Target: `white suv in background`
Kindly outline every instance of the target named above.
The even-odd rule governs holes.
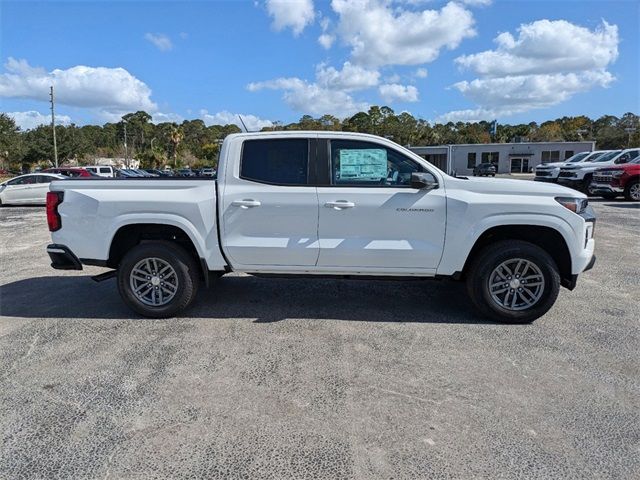
[[[549,182],[557,182],[560,169],[564,166],[578,163],[594,161],[595,160],[606,153],[611,152],[608,150],[599,150],[601,151],[585,152],[581,152],[574,155],[562,162],[557,162],[541,164],[534,168],[535,175],[534,180],[536,181]]]
[[[620,164],[624,164],[636,158],[640,155],[640,148],[632,148],[634,149],[616,150],[609,152],[590,162],[583,162],[573,166],[568,166],[561,167],[558,178],[559,183],[583,192],[587,192],[592,179],[593,173],[600,168]]]
[[[113,178],[116,176],[114,167],[110,166],[102,166],[99,165],[95,166],[91,166],[81,167],[99,176],[107,178]]]

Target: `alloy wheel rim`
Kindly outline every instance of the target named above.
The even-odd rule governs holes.
[[[157,307],[168,304],[175,296],[178,290],[179,281],[175,270],[167,261],[154,257],[149,257],[141,260],[135,264],[130,274],[130,284],[131,290],[136,299],[145,305]]]
[[[544,292],[545,282],[544,276],[538,266],[529,260],[517,258],[504,261],[493,270],[488,281],[489,292],[493,301],[501,307],[513,311],[520,311],[528,309],[536,305],[540,300]]]
[[[640,183],[635,183],[637,184],[632,185],[630,189],[630,195],[633,200],[640,200]]]

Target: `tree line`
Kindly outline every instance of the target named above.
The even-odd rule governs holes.
[[[287,130],[325,130],[369,133],[386,137],[402,145],[412,146],[453,144],[502,143],[517,141],[595,141],[598,149],[617,149],[640,145],[640,116],[629,112],[620,117],[606,115],[594,120],[586,116],[564,117],[538,124],[534,122],[526,124],[498,124],[494,135],[489,121],[432,123],[416,118],[408,112],[396,113],[389,107],[372,106],[367,112],[360,112],[343,120],[331,115],[324,115],[318,118],[307,115],[302,116],[299,121],[287,124],[276,122],[270,127],[264,127],[262,131]],[[201,119],[186,120],[181,123],[166,122],[153,124],[151,115],[143,111],[125,114],[120,122],[101,125],[56,125],[59,164],[92,164],[97,157],[135,158],[140,161],[143,168],[160,168],[166,165],[177,167],[187,165],[191,167],[216,166],[222,140],[229,134],[241,131],[235,124],[207,126]],[[21,130],[7,114],[0,113],[0,158],[4,168],[14,170],[28,170],[38,166],[50,166],[54,157],[51,125],[42,125],[26,131]]]

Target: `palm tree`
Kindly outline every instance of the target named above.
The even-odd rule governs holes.
[[[173,125],[169,133],[169,140],[171,144],[172,148],[172,154],[174,166],[175,169],[177,166],[177,153],[178,147],[180,143],[184,138],[184,134],[181,128]]]

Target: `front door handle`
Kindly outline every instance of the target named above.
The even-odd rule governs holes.
[[[233,207],[234,206],[238,206],[245,209],[249,208],[258,207],[261,205],[261,202],[256,200],[250,199],[244,199],[242,200],[236,200],[232,202]]]
[[[332,208],[338,210],[355,207],[355,203],[344,200],[340,200],[336,201],[333,201],[327,202],[323,205],[328,208]]]

